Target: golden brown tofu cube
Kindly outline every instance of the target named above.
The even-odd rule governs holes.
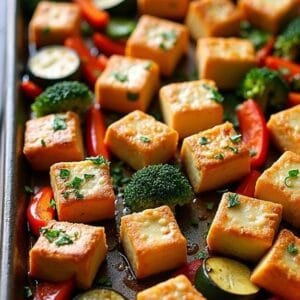
[[[78,5],[74,3],[60,3],[44,1],[41,1],[38,5],[31,20],[29,24],[29,38],[30,42],[36,43],[38,47],[51,44],[63,44],[64,40],[69,36],[79,34],[80,30],[80,11]]]
[[[283,152],[288,150],[296,153],[300,155],[300,104],[292,108],[287,109],[272,115],[271,116],[267,124],[267,126],[271,135],[271,139],[278,149]]]
[[[285,299],[292,300],[300,300],[300,239],[291,232],[285,229],[281,231],[274,245],[254,270],[251,277],[251,281],[257,285]]]
[[[207,191],[217,188],[241,178],[250,172],[250,159],[249,152],[246,146],[241,140],[241,136],[236,133],[231,123],[227,122],[221,125],[218,125],[212,128],[186,138],[183,141],[181,152],[181,158],[188,175],[190,181],[196,193]]]
[[[106,162],[101,163],[96,159],[77,162],[65,162],[54,164],[50,170],[51,185],[53,190],[56,203],[58,219],[61,221],[80,222],[90,222],[114,218],[115,206],[114,202],[115,200],[108,164]]]
[[[107,250],[105,231],[103,227],[98,227],[81,224],[77,224],[65,222],[50,221],[47,227],[41,228],[41,233],[37,241],[34,245],[29,254],[30,258],[30,270],[29,272],[32,277],[48,281],[58,282],[74,278],[78,287],[84,289],[90,288],[99,267],[105,258]]]
[[[113,55],[109,60],[107,65],[104,71],[98,79],[95,88],[96,100],[102,107],[113,111],[127,113],[138,109],[142,111],[146,111],[153,97],[156,93],[159,87],[159,69],[157,64],[149,60],[138,59],[124,56]]]
[[[154,16],[163,18],[180,19],[184,18],[186,14],[189,3],[189,0],[166,0],[162,1],[158,0],[138,0],[138,10],[141,15],[146,14]]]
[[[186,24],[188,27],[192,38],[196,40],[202,37],[221,36],[231,36],[236,35],[239,31],[239,25],[242,18],[242,15],[239,9],[229,0],[204,0],[200,1],[194,1],[190,3],[186,19]]]
[[[196,290],[186,276],[182,275],[170,279],[145,290],[137,294],[137,300],[159,300],[163,299],[178,300],[184,300],[182,299],[191,300],[205,300],[201,293]]]
[[[170,84],[165,86],[160,89],[160,102],[165,123],[179,133],[179,137],[182,138],[222,123],[223,119],[223,107],[214,96],[214,91],[217,91],[215,83],[209,80],[201,80],[197,81]]]
[[[297,9],[299,6],[298,0],[278,0],[274,1],[266,0],[239,0],[239,6],[246,18],[254,25],[261,29],[266,30],[273,33],[277,33],[282,26],[292,18],[297,15]]]
[[[141,17],[135,30],[127,42],[126,47],[126,55],[146,59],[152,60],[158,64],[162,75],[166,76],[170,76],[173,72],[182,55],[187,51],[189,39],[188,36],[188,30],[186,26],[177,23],[154,17],[146,15]]]
[[[236,38],[202,38],[198,40],[196,54],[196,58],[198,66],[199,75],[199,79],[210,79],[215,81],[219,89],[229,89],[236,88],[246,73],[252,68],[256,66],[255,52],[253,44],[250,41]]]
[[[234,193],[224,193],[216,214],[209,230],[207,238],[207,243],[210,250],[223,254],[236,257],[242,259],[256,262],[262,257],[271,246],[281,220],[282,209],[282,205],[270,202],[244,196]]]
[[[121,218],[120,239],[126,255],[133,269],[137,278],[141,278],[176,268],[185,263],[187,258],[186,239],[182,234],[178,226],[174,216],[171,210],[168,206],[162,206],[154,209],[147,209],[142,212],[124,216]]]
[[[156,120],[151,116],[139,111],[134,111],[109,126],[106,132],[105,139],[105,143],[116,156],[127,163],[133,168],[137,170],[149,165],[164,163],[170,160],[174,155],[176,151],[178,140],[178,133],[164,124]]]
[[[26,122],[25,139],[23,151],[32,168],[36,170],[48,170],[52,164],[63,161],[78,161],[84,159],[84,151],[79,116],[73,112],[68,112],[66,113],[49,115],[35,119],[30,120]]]
[[[264,171],[262,175],[258,179],[255,188],[255,197],[265,200],[281,204],[283,207],[283,219],[294,226],[300,229],[300,174],[298,174],[300,170],[300,156],[292,152],[287,151],[269,168]]]

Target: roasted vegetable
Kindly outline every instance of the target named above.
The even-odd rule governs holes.
[[[113,39],[119,39],[128,38],[135,28],[137,23],[136,21],[132,19],[122,18],[112,18],[108,24],[105,30],[106,35]]]
[[[287,100],[289,89],[286,83],[279,74],[279,73],[270,69],[266,68],[254,68],[249,71],[243,79],[239,88],[238,93],[243,99],[253,99],[258,102],[263,111],[277,111],[285,107]]]
[[[290,60],[299,60],[300,58],[300,17],[293,19],[288,25],[284,31],[279,35],[275,43],[274,47],[275,51],[275,55],[283,57]]]
[[[41,94],[37,97],[35,102],[30,106],[37,117],[52,113],[56,113],[69,111],[73,111],[82,114],[88,109],[91,104],[93,99],[93,95],[89,89],[85,84],[75,81],[64,81],[55,84],[49,87]]]
[[[144,168],[136,172],[127,186],[124,191],[125,205],[129,207],[133,211],[141,211],[145,209],[157,207],[163,205],[167,205],[173,208],[177,205],[181,206],[191,202],[193,198],[192,188],[186,178],[182,174],[178,168],[174,166],[166,164],[161,164],[159,165],[152,165]]]
[[[111,289],[95,289],[88,291],[81,294],[74,298],[74,300],[126,300],[126,298],[118,292],[115,291]]]

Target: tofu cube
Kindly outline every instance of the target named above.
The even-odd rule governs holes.
[[[104,71],[98,79],[95,88],[96,100],[102,107],[116,112],[127,113],[138,109],[142,111],[146,111],[153,97],[158,90],[160,82],[159,75],[159,69],[157,64],[149,60],[138,59],[124,56],[112,55],[109,60],[107,66]]]
[[[280,232],[280,233],[274,245],[271,249],[260,262],[254,270],[250,279],[255,284],[285,299],[294,300],[300,300],[300,239],[291,232],[285,229]]]
[[[97,160],[85,160],[87,161],[73,162],[64,162],[55,164],[51,167],[50,172],[51,185],[54,193],[54,197],[56,201],[57,214],[60,221],[81,222],[85,223],[114,218],[115,206],[115,198],[110,175],[108,163],[101,163]]]
[[[196,193],[212,190],[223,186],[228,183],[232,182],[241,178],[250,172],[250,159],[249,152],[246,146],[242,141],[241,136],[236,133],[231,123],[227,122],[226,123],[219,125],[207,130],[191,136],[184,139],[181,150],[181,159],[188,175],[190,181]]]
[[[52,44],[63,44],[64,40],[71,35],[75,35],[80,33],[80,10],[78,5],[73,3],[66,3],[64,2],[60,3],[44,1],[41,1],[38,5],[31,20],[29,24],[29,38],[30,42],[35,43],[38,47],[47,45]]]
[[[66,112],[68,113],[53,114],[30,120],[26,122],[25,139],[23,151],[32,168],[36,170],[48,170],[52,164],[63,161],[78,161],[84,159],[84,151],[79,116],[73,112]]]
[[[299,6],[298,0],[278,0],[274,1],[266,0],[239,0],[239,6],[244,16],[255,26],[259,28],[273,33],[277,33],[282,27],[286,23],[292,18],[297,15],[297,10]]]
[[[127,115],[109,126],[106,132],[104,142],[115,155],[136,170],[140,169],[148,165],[164,163],[170,160],[176,152],[178,140],[178,133],[164,124],[156,120],[151,116],[137,110]]]
[[[162,75],[167,76],[171,76],[182,55],[187,51],[189,40],[187,26],[170,21],[146,15],[144,15],[140,18],[136,28],[128,40],[126,46],[126,55],[140,58],[152,60],[158,64]]]
[[[191,283],[186,276],[182,275],[170,279],[145,290],[137,294],[137,300],[158,300],[165,299],[180,300],[184,299],[193,300],[205,300],[205,298],[193,287]]]
[[[256,199],[233,193],[224,193],[216,214],[209,230],[207,238],[208,248],[214,252],[236,257],[242,259],[256,262],[262,257],[271,246],[281,220],[282,210],[282,205],[266,201]]]
[[[165,123],[179,133],[179,137],[183,138],[222,123],[223,119],[223,106],[214,100],[213,91],[217,89],[215,83],[209,80],[201,80],[197,81],[170,84],[165,86],[160,89],[160,102]]]
[[[300,175],[297,174],[300,170],[300,156],[290,151],[285,151],[282,155],[270,168],[266,169],[256,182],[255,191],[255,197],[280,204],[283,206],[283,219],[294,226],[300,229]]]
[[[142,212],[124,216],[121,218],[120,237],[121,242],[126,255],[137,278],[142,278],[178,267],[185,263],[187,258],[187,243],[178,226],[174,216],[171,210],[168,206],[163,206],[153,209],[147,209]]]
[[[189,2],[189,0],[166,0],[162,1],[158,0],[138,0],[138,10],[141,15],[146,14],[158,17],[164,18],[179,19],[183,19],[185,16],[188,8]]]
[[[203,38],[198,40],[196,54],[196,58],[199,74],[199,79],[210,79],[215,81],[217,86],[221,89],[232,89],[237,87],[244,76],[250,69],[256,66],[255,52],[253,44],[247,40],[235,38],[212,38]]]
[[[267,124],[271,137],[272,141],[280,151],[284,152],[285,151],[291,151],[296,153],[300,155],[300,104],[292,108],[287,109],[272,115],[271,116]]]
[[[29,254],[30,258],[30,276],[43,280],[55,282],[59,282],[69,279],[74,278],[78,288],[86,289],[90,288],[97,272],[99,267],[105,258],[107,251],[105,228],[79,224],[64,222],[49,221],[48,226],[41,229],[41,233],[37,241],[34,245]]]
[[[190,3],[186,19],[186,24],[188,27],[191,35],[194,40],[204,37],[223,36],[223,37],[237,35],[239,31],[240,23],[242,16],[240,10],[236,8],[232,1],[228,0],[203,0],[201,1],[195,1]]]

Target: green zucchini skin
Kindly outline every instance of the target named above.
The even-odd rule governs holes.
[[[233,294],[224,290],[217,285],[211,278],[208,271],[206,263],[208,259],[212,259],[214,257],[206,259],[205,259],[202,264],[199,268],[196,274],[195,281],[195,285],[196,289],[202,293],[207,299],[212,300],[247,300],[252,300],[257,299],[258,293],[256,293],[248,295],[241,295]]]
[[[94,0],[95,4],[100,8],[105,10],[114,16],[124,16],[122,17],[131,16],[137,13],[137,0],[110,0],[111,4],[112,5],[108,5],[102,6],[101,4],[101,0]],[[108,2],[107,0],[106,3]]]
[[[113,39],[125,39],[129,37],[134,30],[136,26],[137,22],[131,18],[124,18],[114,17],[110,19],[110,21],[105,30],[106,35]]]
[[[126,298],[118,292],[112,289],[105,288],[99,289],[101,288],[97,289],[93,289],[83,293],[72,299],[75,300],[101,300],[105,299],[114,300],[129,300]]]

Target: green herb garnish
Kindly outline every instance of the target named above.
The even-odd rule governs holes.
[[[68,191],[66,191],[62,193],[63,197],[66,199],[68,199],[70,194],[70,192]]]
[[[46,147],[46,143],[45,143],[44,139],[41,139],[41,145],[44,147]]]
[[[64,231],[60,229],[58,230],[50,228],[42,227],[40,230],[40,232],[50,243],[55,242],[55,243],[57,246],[61,246],[71,244],[73,244],[74,240],[77,240],[79,236],[78,233],[75,233],[74,236],[71,236]]]
[[[127,94],[127,99],[130,101],[137,101],[139,98],[139,93],[135,93],[129,92]]]
[[[44,27],[42,30],[43,35],[44,34],[46,34],[50,33],[50,28],[48,27]]]
[[[85,196],[81,193],[80,192],[78,189],[74,189],[74,192],[76,199],[83,199],[84,197]]]
[[[114,78],[118,81],[122,83],[125,82],[129,81],[128,80],[128,76],[126,74],[118,73],[120,72],[115,72],[112,74]]]
[[[24,188],[25,192],[28,194],[34,194],[34,192],[33,188],[32,188],[29,186],[25,185]]]
[[[239,198],[238,194],[234,193],[230,193],[228,196],[228,203],[227,207],[230,208],[234,207],[240,204]]]
[[[205,137],[200,137],[199,139],[199,143],[202,145],[206,145],[210,143],[210,141]]]
[[[102,156],[97,156],[95,157],[88,157],[84,159],[87,160],[88,160],[92,162],[96,165],[109,165],[110,163],[107,159]]]
[[[218,103],[222,103],[224,101],[224,97],[213,87],[207,84],[203,84],[202,86],[207,90],[209,91],[208,95],[206,96],[210,99]]]
[[[80,178],[76,176],[72,181],[71,183],[70,181],[70,186],[71,186],[75,189],[79,189],[82,183],[83,183],[83,179]]]
[[[292,254],[293,255],[299,254],[298,253],[298,249],[295,245],[294,243],[290,243],[287,248],[288,253]]]
[[[293,169],[288,171],[288,175],[284,180],[285,185],[288,187],[292,187],[291,180],[292,179],[293,179],[297,178],[299,174],[299,170],[297,169]]]
[[[87,181],[95,177],[95,175],[93,174],[84,174],[84,179]]]
[[[233,153],[237,154],[239,151],[238,152],[238,147],[229,147],[229,148]]]
[[[209,210],[213,210],[214,206],[214,202],[209,202],[207,203],[206,204],[206,209]]]
[[[140,136],[139,139],[144,143],[150,143],[151,141],[151,139],[149,137],[145,136]]]
[[[162,40],[159,45],[159,47],[163,50],[168,50],[172,49],[176,42],[177,38],[177,34],[175,30],[170,30],[172,31],[164,32],[161,34]]]
[[[257,153],[258,152],[254,149],[250,149],[249,152],[250,157],[254,157]]]
[[[153,64],[152,61],[149,61],[145,63],[144,68],[145,70],[149,71],[151,68]]]
[[[29,298],[33,296],[33,293],[30,287],[28,286],[24,286],[24,293],[26,298]]]
[[[62,231],[61,230],[59,237],[55,242],[55,243],[57,246],[61,246],[71,244],[73,244],[73,241],[71,236]]]
[[[51,198],[49,204],[50,207],[54,209],[56,209],[56,202],[54,198]]]
[[[96,286],[103,287],[112,287],[112,283],[110,279],[110,278],[107,277],[107,276],[104,276],[100,277],[96,284],[98,285]]]
[[[235,134],[237,135],[230,136],[231,143],[232,142],[235,144],[239,143],[241,140],[242,135],[240,134]]]
[[[67,128],[66,119],[62,117],[58,116],[55,116],[53,122],[52,127],[54,131],[63,130]]]
[[[197,255],[197,258],[201,260],[203,260],[207,258],[208,257],[208,253],[207,252],[203,250],[204,251],[200,251]]]
[[[59,175],[61,179],[68,179],[70,176],[70,171],[67,169],[60,169],[60,173]]]
[[[215,159],[222,160],[224,159],[224,155],[222,153],[218,153],[220,154],[215,155]]]

